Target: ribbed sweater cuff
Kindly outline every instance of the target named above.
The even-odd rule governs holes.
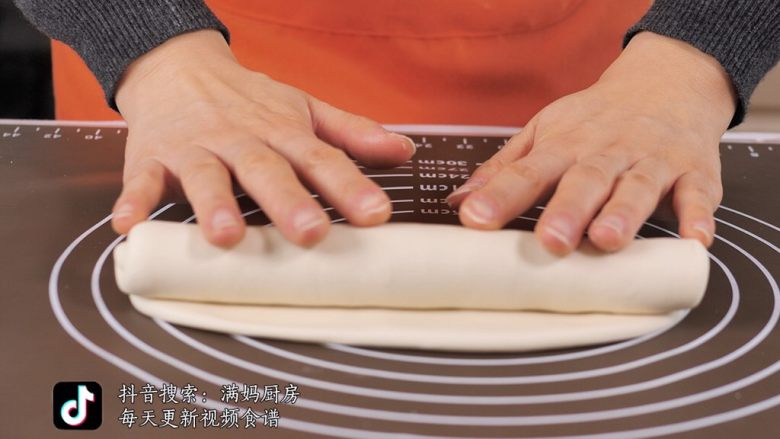
[[[226,28],[200,0],[134,0],[133,8],[119,2],[110,0],[108,1],[92,2],[95,6],[90,12],[89,17],[83,15],[83,11],[66,9],[60,12],[72,16],[64,19],[81,27],[77,31],[81,37],[68,42],[82,57],[100,82],[110,106],[116,110],[115,95],[117,85],[127,67],[137,58],[175,36],[191,31],[209,28],[219,30],[229,42],[229,34]]]
[[[780,50],[780,8],[777,1],[748,1],[714,0],[702,1],[656,0],[646,15],[627,32],[624,41],[624,48],[634,35],[642,31],[648,31],[684,41],[717,59],[729,75],[738,95],[738,103],[730,127],[737,125],[743,120],[748,107],[750,97],[758,83],[777,61]]]

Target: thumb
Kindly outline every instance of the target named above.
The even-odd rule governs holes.
[[[309,105],[312,112],[312,120],[315,134],[321,139],[338,148],[343,150],[366,166],[383,168],[397,166],[403,164],[413,156],[415,151],[414,142],[408,137],[387,131],[378,123],[365,117],[352,114],[332,106],[313,97],[309,97]]]

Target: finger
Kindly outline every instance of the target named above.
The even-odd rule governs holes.
[[[663,195],[669,190],[674,178],[672,171],[666,162],[654,159],[646,159],[638,161],[634,166],[621,176],[616,184],[612,195],[588,229],[588,237],[595,246],[606,251],[615,251],[627,245],[634,237],[644,222],[654,211]]]
[[[219,246],[228,247],[236,244],[242,239],[245,232],[245,223],[240,213],[240,209],[232,192],[232,184],[230,174],[225,165],[209,151],[198,147],[187,149],[185,161],[175,171],[186,197],[192,206],[200,226],[209,242]]]
[[[330,225],[329,217],[301,184],[290,165],[284,158],[257,139],[256,143],[243,144],[235,149],[233,154],[226,159],[239,183],[250,196],[261,206],[265,213],[288,240],[302,246],[310,246],[320,241],[326,234]]]
[[[532,206],[534,202],[551,189],[570,165],[573,159],[546,151],[531,154],[507,165],[483,187],[474,191],[468,195],[461,205],[459,211],[460,220],[466,226],[483,229],[493,229],[500,228],[509,221]]]
[[[715,231],[715,223],[713,214],[722,199],[722,189],[721,182],[716,178],[708,178],[704,175],[696,172],[692,172],[682,175],[674,185],[673,204],[679,223],[679,233],[681,237],[697,239],[708,248],[713,242]]]
[[[311,97],[309,97],[315,134],[320,138],[334,146],[343,150],[362,163],[370,167],[391,167],[401,165],[407,161],[414,155],[416,148],[414,142],[408,137],[387,131],[378,123],[365,117],[355,115],[344,111]]]
[[[567,254],[578,246],[586,228],[597,212],[607,200],[618,177],[632,165],[630,156],[616,148],[612,151],[587,157],[573,166],[563,175],[552,197],[542,214],[535,228],[536,235],[545,247],[554,253],[561,255]]]
[[[388,220],[391,213],[390,199],[378,185],[362,174],[342,150],[334,148],[313,136],[300,134],[285,140],[283,145],[275,149],[285,156],[298,174],[318,193],[322,196],[352,224],[363,226],[376,225]]]
[[[165,191],[165,181],[166,171],[162,164],[155,160],[146,160],[134,166],[128,166],[124,171],[126,176],[122,191],[114,205],[112,216],[112,227],[118,234],[126,234],[136,224],[145,220],[153,209],[159,204]]]
[[[453,207],[458,207],[466,197],[470,193],[482,187],[509,164],[527,155],[533,145],[536,124],[533,118],[526,127],[517,134],[510,138],[507,144],[475,170],[471,177],[461,186],[449,195],[446,200],[449,205]]]

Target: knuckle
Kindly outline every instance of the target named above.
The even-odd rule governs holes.
[[[708,204],[708,208],[718,205],[722,199],[723,193],[722,185],[718,182],[714,182],[711,184],[701,184],[693,186],[690,189],[691,193],[698,199]]]
[[[319,171],[323,169],[335,166],[338,163],[349,159],[347,156],[342,150],[330,147],[323,147],[325,146],[312,148],[305,153],[302,158],[302,166],[306,171],[315,172]]]
[[[128,169],[125,173],[124,178],[124,183],[127,184],[131,182],[142,186],[146,186],[154,183],[161,179],[161,173],[158,167],[154,166],[150,163],[147,163],[132,170]]]
[[[127,203],[139,206],[146,206],[152,203],[152,192],[148,186],[139,185],[133,186],[125,187],[118,199],[117,204],[123,204]]]
[[[637,204],[625,201],[620,200],[611,202],[604,210],[620,216],[627,219],[634,219],[639,218],[644,216],[644,213]]]
[[[524,154],[531,146],[531,139],[528,133],[524,130],[510,137],[505,144],[505,145],[500,148],[498,154]]]
[[[583,180],[587,180],[589,185],[595,183],[602,187],[606,187],[611,185],[613,181],[612,175],[601,165],[595,162],[587,161],[575,166],[570,172],[574,173],[574,175],[581,176]]]
[[[379,123],[365,116],[348,113],[351,117],[347,118],[352,125],[352,127],[368,127],[375,128],[380,127]]]
[[[522,134],[522,130],[510,136],[508,140],[507,139],[507,143],[510,143],[517,140],[517,139],[521,138]]]
[[[500,171],[505,165],[502,159],[495,156],[484,162],[475,172],[475,175],[483,175],[485,176],[494,175]]]
[[[308,135],[311,135],[313,128],[302,121],[293,117],[275,117],[271,118],[265,118],[263,122],[256,125],[255,134],[262,140],[276,150],[282,150],[288,148],[294,148],[303,139]]]
[[[661,187],[660,183],[656,177],[644,171],[632,170],[624,174],[623,180],[633,185],[641,187],[653,192],[656,193],[661,191]]]
[[[714,205],[719,205],[723,198],[723,188],[721,183],[717,181],[712,187],[713,195],[711,200],[712,200]]]
[[[255,150],[242,156],[235,164],[236,173],[250,178],[263,176],[268,174],[275,169],[284,168],[288,168],[289,164],[277,155],[269,151],[263,151]]]
[[[523,161],[518,161],[510,164],[504,169],[508,170],[514,177],[521,179],[531,186],[537,188],[543,186],[544,178],[541,171],[537,168]]]
[[[711,215],[715,209],[709,202],[702,199],[697,199],[695,200],[691,200],[687,202],[682,203],[679,207],[679,211],[683,216],[692,217],[701,217]]]
[[[185,190],[186,197],[193,206],[200,207],[223,205],[228,204],[228,203],[232,197],[229,197],[229,188],[217,185],[211,185],[203,187],[198,187],[197,190],[191,190],[195,188],[190,188],[190,190]]]
[[[713,177],[702,181],[702,189],[708,193],[709,197],[708,199],[716,205],[719,204],[722,199],[723,195],[723,187],[719,177]]]
[[[521,144],[523,143],[525,138],[526,138],[526,134],[521,131],[513,135],[507,140],[506,145],[509,146]]]
[[[201,157],[201,158],[191,160],[184,164],[180,170],[179,177],[183,182],[194,182],[208,175],[219,171],[220,164],[216,159],[212,158]]]

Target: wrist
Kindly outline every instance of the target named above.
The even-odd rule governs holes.
[[[635,90],[653,90],[656,97],[667,97],[673,100],[672,105],[667,100],[658,103],[669,106],[668,110],[672,111],[676,108],[695,108],[695,112],[705,118],[710,125],[715,124],[724,131],[733,117],[737,104],[737,95],[730,77],[715,58],[682,41],[645,31],[636,35],[615,62],[607,69],[599,80],[600,83],[607,82],[622,81]],[[676,105],[681,103],[690,105]]]
[[[217,30],[205,29],[179,35],[170,39],[133,61],[125,71],[117,87],[116,98],[117,107],[125,118],[130,114],[150,103],[149,99],[161,98],[160,91],[170,89],[187,82],[193,75],[206,72],[216,65],[224,65],[237,62],[223,36]]]

